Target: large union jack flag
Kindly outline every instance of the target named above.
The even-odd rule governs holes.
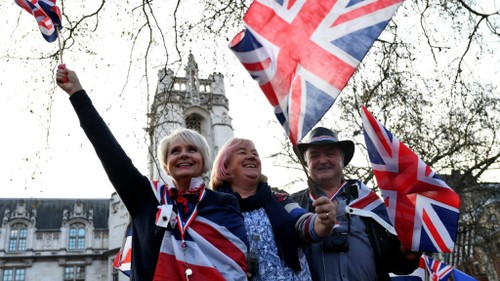
[[[411,150],[390,133],[387,129],[378,122],[365,107],[362,107],[362,116],[365,140],[373,171],[387,207],[392,222],[401,241],[407,249],[415,251],[442,252],[452,252],[456,238],[460,201],[459,196]]]
[[[42,35],[46,41],[51,42],[56,41],[58,34],[57,35],[56,25],[60,30],[62,27],[61,23],[62,21],[62,17],[60,9],[56,5],[56,0],[14,0],[17,4],[29,13],[33,15],[37,22]]]
[[[230,47],[243,65],[257,82],[273,107],[276,116],[294,145],[317,123],[333,104],[340,93],[371,46],[386,26],[403,0],[275,0],[254,0],[244,17],[246,29],[238,34],[231,42]]]

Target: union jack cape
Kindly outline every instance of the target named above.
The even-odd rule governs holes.
[[[231,225],[234,221],[234,212],[228,212],[226,208],[219,208],[215,206],[210,206],[211,210],[205,214],[198,215],[196,208],[185,221],[189,226],[181,226],[180,218],[176,211],[178,207],[173,207],[174,204],[168,190],[174,186],[171,178],[167,177],[166,184],[162,184],[158,181],[152,181],[151,186],[159,203],[156,221],[156,226],[166,228],[158,259],[154,280],[170,281],[189,280],[194,281],[211,280],[218,281],[229,280],[242,281],[247,280],[246,273],[246,244],[237,236],[231,232]],[[112,266],[130,277],[132,257],[132,228],[130,222],[125,233],[125,242],[117,254]],[[191,181],[191,186],[199,185],[204,186],[201,178],[196,178]],[[188,268],[192,271],[192,276],[186,276],[185,273]],[[200,196],[199,200],[204,200],[204,191]],[[192,204],[188,204],[189,208],[193,208]],[[162,217],[168,216],[169,220]],[[174,208],[162,208],[168,206]],[[181,232],[185,231],[185,237]]]
[[[186,207],[190,209],[188,217],[182,217],[178,207],[169,194],[169,190],[175,187],[171,178],[167,177],[165,184],[153,183],[152,188],[159,202],[157,221],[157,226],[166,228],[161,247],[155,273],[154,280],[187,280],[194,281],[211,280],[218,281],[229,280],[242,281],[247,280],[246,273],[246,253],[247,247],[242,239],[232,232],[232,228],[237,222],[241,222],[241,226],[244,233],[243,216],[239,217],[239,221],[235,221],[237,212],[225,206],[205,205],[206,210],[197,209],[197,204],[192,205],[188,198]],[[191,182],[190,188],[204,186],[203,179],[194,177]],[[201,202],[209,192],[216,193],[203,187],[197,202]],[[162,216],[169,212],[164,209],[172,210],[165,225],[162,221]],[[192,274],[187,277],[185,273],[189,269]],[[163,208],[166,206],[172,206],[172,208]]]
[[[60,9],[56,5],[56,0],[14,0],[17,4],[29,13],[33,15],[36,20],[43,37],[48,42],[52,42],[57,39],[58,35],[56,28],[62,29],[62,17]]]
[[[460,199],[458,195],[411,150],[394,136],[372,116],[370,112],[363,106],[361,110],[365,141],[374,174],[389,212],[389,216],[403,245],[409,250],[423,252],[452,252],[456,238],[459,214]]]
[[[254,0],[244,17],[246,29],[238,34],[230,43],[230,48],[252,77],[257,82],[274,109],[274,113],[286,132],[293,145],[299,142],[313,127],[331,107],[365,55],[384,29],[403,0],[296,0],[292,1]]]

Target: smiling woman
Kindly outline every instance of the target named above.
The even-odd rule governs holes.
[[[79,119],[80,124],[99,157],[110,180],[129,212],[132,219],[132,253],[131,280],[185,280],[191,278],[195,280],[246,280],[245,267],[246,239],[243,221],[237,201],[234,197],[207,189],[201,176],[209,167],[209,148],[204,137],[193,130],[179,129],[165,138],[159,147],[160,160],[168,175],[164,183],[151,181],[140,173],[115,138],[93,105],[89,97],[83,89],[75,72],[67,69],[64,65],[60,65],[57,71],[56,78],[59,87],[67,93]]]
[[[248,256],[248,264],[247,275],[254,280],[310,280],[311,278],[308,265],[301,247],[304,242],[316,242],[329,235],[335,223],[336,206],[324,196],[314,202],[316,214],[308,212],[300,207],[286,194],[273,192],[267,182],[267,177],[261,173],[261,160],[253,142],[247,139],[233,138],[226,143],[221,149],[215,160],[211,175],[211,185],[214,190],[231,194],[238,198],[244,219],[247,236],[251,238]]]
[[[161,141],[158,150],[158,159],[160,159],[163,169],[172,177],[176,184],[177,188],[184,190],[188,189],[191,179],[191,178],[200,176],[207,171],[210,166],[210,155],[206,141],[203,137],[196,132],[191,130],[179,130],[167,136]]]

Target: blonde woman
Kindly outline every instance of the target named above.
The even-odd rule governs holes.
[[[192,130],[183,129],[176,131],[161,141],[158,152],[160,162],[168,176],[164,183],[151,181],[140,173],[118,143],[81,86],[76,73],[61,65],[57,70],[56,79],[60,88],[70,95],[70,100],[78,116],[81,126],[95,149],[111,182],[127,208],[132,218],[132,257],[131,280],[246,280],[246,236],[242,216],[239,209],[237,200],[232,196],[207,189],[201,177],[210,167],[210,159],[209,148],[204,137]]]

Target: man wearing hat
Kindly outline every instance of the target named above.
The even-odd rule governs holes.
[[[317,127],[311,131],[304,141],[298,144],[298,149],[306,164],[312,181],[309,188],[293,194],[292,198],[309,211],[313,210],[311,203],[315,196],[326,196],[338,202],[337,215],[337,224],[329,238],[319,243],[311,244],[306,246],[306,253],[313,280],[332,281],[346,280],[353,281],[380,281],[390,280],[389,273],[400,274],[411,274],[418,266],[420,253],[411,252],[404,249],[396,236],[390,233],[384,228],[371,218],[354,215],[346,214],[345,210],[347,205],[358,197],[358,188],[367,188],[363,183],[357,180],[346,180],[343,173],[343,169],[351,160],[354,154],[354,143],[349,140],[339,141],[336,133],[324,127]]]

